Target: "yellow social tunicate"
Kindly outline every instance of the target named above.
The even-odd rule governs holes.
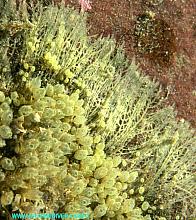
[[[111,157],[108,157],[104,160],[103,165],[104,166],[108,168],[108,169],[112,169],[113,167],[113,161]]]
[[[140,181],[142,183],[144,183],[145,179],[144,181],[144,178],[141,178]]]
[[[128,179],[128,182],[133,182],[137,179],[138,175],[138,172],[136,171],[132,172],[131,172]]]
[[[105,188],[111,188],[113,185],[114,187],[114,185],[116,181],[116,180],[112,178],[104,177],[102,181],[102,183],[103,183]]]
[[[91,199],[83,196],[82,195],[79,199],[79,201],[78,201],[81,206],[84,207],[85,207],[91,204]]]
[[[40,101],[43,101],[45,105],[45,107],[52,108],[57,108],[56,104],[56,100],[51,97],[43,97],[45,98],[41,98]]]
[[[123,192],[122,195],[123,198],[126,199],[128,198],[128,194],[125,192]]]
[[[86,150],[77,150],[74,155],[74,158],[78,160],[82,160],[86,159],[87,155],[88,155],[88,151]]]
[[[93,142],[93,138],[90,136],[86,136],[84,137],[80,137],[82,138],[78,139],[78,143],[84,146],[91,146]]]
[[[107,217],[111,218],[115,217],[116,213],[114,211],[110,210],[108,210],[107,213]]]
[[[10,125],[11,121],[12,123],[13,117],[13,113],[10,109],[10,111],[4,111],[1,116],[1,123],[4,125]]]
[[[73,107],[69,106],[66,106],[64,110],[63,108],[63,111],[66,117],[67,116],[73,116],[74,112],[74,111]]]
[[[74,115],[84,115],[85,111],[84,108],[83,108],[80,106],[78,106],[78,103],[74,106]],[[79,102],[81,100],[77,101]]]
[[[26,157],[22,158],[21,157],[21,161],[20,159],[21,163],[25,164],[27,166],[34,166],[38,165],[39,161],[38,157],[35,155],[26,155]]]
[[[60,120],[64,118],[65,116],[64,112],[62,110],[58,109],[56,109],[55,117],[54,115],[55,120]]]
[[[41,152],[43,153],[39,153],[39,157],[42,162],[42,163],[46,164],[50,164],[54,159],[54,154],[51,152]]]
[[[130,179],[129,178],[130,175],[128,171],[122,171],[119,177],[119,180],[122,182],[126,182]]]
[[[118,167],[122,161],[122,158],[119,156],[115,156],[113,159],[113,167]]]
[[[98,180],[94,178],[91,178],[89,181],[89,186],[94,187],[95,188],[98,184]]]
[[[141,188],[140,186],[138,192],[139,190],[139,194],[143,194],[145,190],[145,188],[141,186]]]
[[[13,100],[17,100],[19,97],[18,93],[15,91],[13,92],[11,92],[11,99]]]
[[[0,182],[3,181],[4,181],[5,177],[5,173],[0,169]]]
[[[132,215],[137,216],[141,216],[142,212],[142,210],[141,209],[137,207],[138,208],[134,208],[132,211]]]
[[[4,147],[5,145],[6,147],[6,143],[4,139],[0,138],[0,148]]]
[[[94,144],[96,144],[100,142],[101,141],[101,137],[102,136],[98,135],[96,136],[95,136],[93,140]]]
[[[30,167],[26,167],[23,169],[22,170],[20,174],[23,180],[27,180],[38,176],[38,170],[35,168]]]
[[[109,174],[107,174],[111,177],[109,178],[118,178],[116,177],[120,175],[120,170],[117,168],[111,168]]]
[[[104,150],[102,150],[96,149],[94,155],[94,157],[98,159],[98,160],[103,158],[104,160],[106,157]],[[105,163],[105,160],[104,161]]]
[[[120,192],[122,188],[123,187],[121,182],[116,182],[115,186]]]
[[[35,139],[31,139],[29,140],[25,143],[24,148],[27,150],[31,150],[29,151],[37,149],[39,145],[40,145],[39,140]]]
[[[68,143],[62,143],[64,144],[60,145],[60,148],[65,156],[66,155],[69,154],[67,155],[71,154],[71,149]]]
[[[74,118],[74,122],[77,126],[85,124],[86,120],[87,119],[83,116],[77,116]]]
[[[66,103],[62,100],[57,100],[56,102],[56,106],[55,107],[59,109],[64,109],[66,107]]]
[[[99,155],[95,155],[97,156],[94,156],[95,164],[96,162],[96,167],[98,167],[102,166],[102,165],[104,161],[104,157],[102,156],[103,157],[99,157]]]
[[[83,137],[87,135],[88,131],[88,127],[87,126],[83,126],[81,127],[76,129],[76,133],[75,134],[77,138]]]
[[[100,218],[106,214],[107,210],[107,206],[103,204],[104,205],[101,204],[97,206],[96,207],[94,210],[94,217],[96,218]]]
[[[1,196],[1,200],[0,200],[2,205],[5,206],[6,206],[11,204],[14,198],[14,193],[11,191],[3,191],[3,192]]]
[[[27,190],[23,190],[23,195],[25,199],[34,200],[40,200],[42,198],[43,194],[44,193],[37,189],[25,189]]]
[[[62,136],[60,138],[60,140],[65,142],[68,143],[69,143],[76,140],[75,136],[68,133],[66,133],[62,134]]]
[[[35,72],[35,68],[36,70],[35,66],[31,66],[30,69],[31,72]]]
[[[3,126],[0,126],[0,137],[3,139],[10,139],[12,136],[12,132],[11,128],[5,125],[1,125]]]
[[[0,108],[4,111],[9,111],[10,109],[10,103],[6,102],[6,98],[5,100],[2,104],[1,102]]]
[[[148,202],[146,201],[143,202],[141,207],[143,211],[146,211],[150,206]]]
[[[139,196],[139,200],[143,202],[145,198],[143,196]]]
[[[79,101],[79,96],[81,91],[78,89],[70,95],[70,99],[77,105],[81,107],[82,105],[83,107],[84,101],[85,100],[81,99]]]
[[[145,215],[144,218],[144,220],[152,220],[151,216],[149,215]]]
[[[105,167],[100,167],[96,169],[94,173],[94,177],[97,179],[100,179],[106,176],[108,172],[108,169]]]
[[[119,220],[125,220],[125,217],[123,215],[119,214],[115,217]]]
[[[78,180],[75,184],[72,189],[72,192],[76,195],[81,194],[85,188],[86,186],[85,182],[83,181],[85,180]]]
[[[81,165],[92,167],[93,166],[94,168],[95,161],[93,156],[88,156],[83,160],[81,161]]]
[[[0,103],[5,101],[5,96],[3,92],[1,90],[0,92]]]
[[[117,201],[113,206],[113,210],[115,211],[118,211],[122,205],[121,202]]]
[[[104,202],[107,196],[107,194],[104,190],[103,192],[98,192],[98,194],[101,204],[103,200],[103,202]]]
[[[111,188],[106,188],[106,190],[105,190],[107,194],[107,195],[114,196],[118,195],[118,191],[117,188],[113,187],[109,187]]]
[[[99,150],[102,151],[104,150],[105,146],[105,144],[104,143],[100,143],[96,145],[96,148],[99,152]]]
[[[46,88],[46,95],[50,97],[52,97],[54,94],[54,87],[50,84],[48,84]]]
[[[58,84],[53,87],[54,89],[54,94],[58,95],[61,94],[65,94],[65,86],[62,84]]]
[[[33,90],[33,95],[35,99],[36,100],[40,99],[44,97],[46,93],[46,89],[42,88],[38,88]]]
[[[34,102],[32,107],[34,107],[32,108],[36,111],[40,111],[40,112],[44,111],[45,107],[46,107],[46,103],[42,100],[38,100]]]
[[[127,213],[133,210],[135,206],[135,200],[133,199],[125,199],[123,203],[121,208],[122,212]]]
[[[122,185],[122,189],[120,190],[124,191],[128,188],[128,184],[123,182]]]
[[[122,166],[125,167],[127,166],[127,161],[124,159],[122,159]]]
[[[63,179],[63,184],[67,187],[72,188],[76,182],[76,178],[72,177],[74,176],[68,175]]]
[[[133,195],[134,193],[134,189],[130,189],[129,192],[130,195]]]
[[[29,105],[25,105],[21,107],[20,106],[19,113],[21,115],[27,116],[30,115],[33,111],[32,107]]]
[[[108,196],[106,200],[106,204],[109,209],[113,209],[112,208],[116,202],[115,198],[114,200],[112,196]]]
[[[105,192],[104,188],[105,190],[104,185],[102,184],[98,184],[96,188],[96,192],[99,194],[104,193],[104,190]],[[104,194],[104,195],[105,195],[106,194]]]
[[[12,160],[9,158],[5,157],[1,159],[0,164],[1,165],[3,169],[8,170],[15,170],[15,165],[14,165]]]
[[[24,213],[53,213],[60,211],[65,214],[64,218],[73,219],[77,215],[80,220],[83,213],[88,215],[88,220],[143,220],[158,219],[164,216],[170,219],[184,215],[192,217],[194,213],[194,186],[192,167],[195,142],[194,138],[194,132],[189,123],[177,121],[172,107],[164,106],[159,85],[141,73],[134,61],[130,63],[123,51],[123,47],[119,48],[114,39],[106,38],[93,39],[87,36],[89,32],[85,29],[86,23],[86,16],[62,4],[51,4],[59,1],[50,1],[50,5],[43,1],[31,1],[8,1],[3,1],[3,11],[0,16],[0,88],[0,209],[3,213],[3,218],[9,219],[9,213],[15,212]],[[136,27],[141,22],[150,28],[145,22],[150,22],[148,16],[144,15],[137,20]],[[151,205],[156,206],[156,211]]]
[[[129,199],[128,202],[129,206],[131,210],[134,209],[135,205],[135,199]]]
[[[28,71],[29,67],[28,63],[24,63],[24,67],[26,71],[27,69]]]
[[[93,195],[93,193],[94,195],[96,191],[95,188],[91,187],[86,187],[82,193],[84,196],[88,197],[92,197]]]
[[[55,117],[56,113],[56,110],[51,108],[45,108],[42,115],[42,120],[45,120],[50,119],[54,117]]]

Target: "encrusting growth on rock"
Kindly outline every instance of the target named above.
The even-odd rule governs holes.
[[[147,56],[150,60],[159,65],[168,67],[170,65],[174,58],[174,54],[176,51],[176,47],[174,31],[172,29],[164,20],[156,18],[156,15],[151,12],[147,12],[149,13],[139,15],[136,22],[134,32],[135,43],[135,47],[138,51],[140,53],[145,56]]]

